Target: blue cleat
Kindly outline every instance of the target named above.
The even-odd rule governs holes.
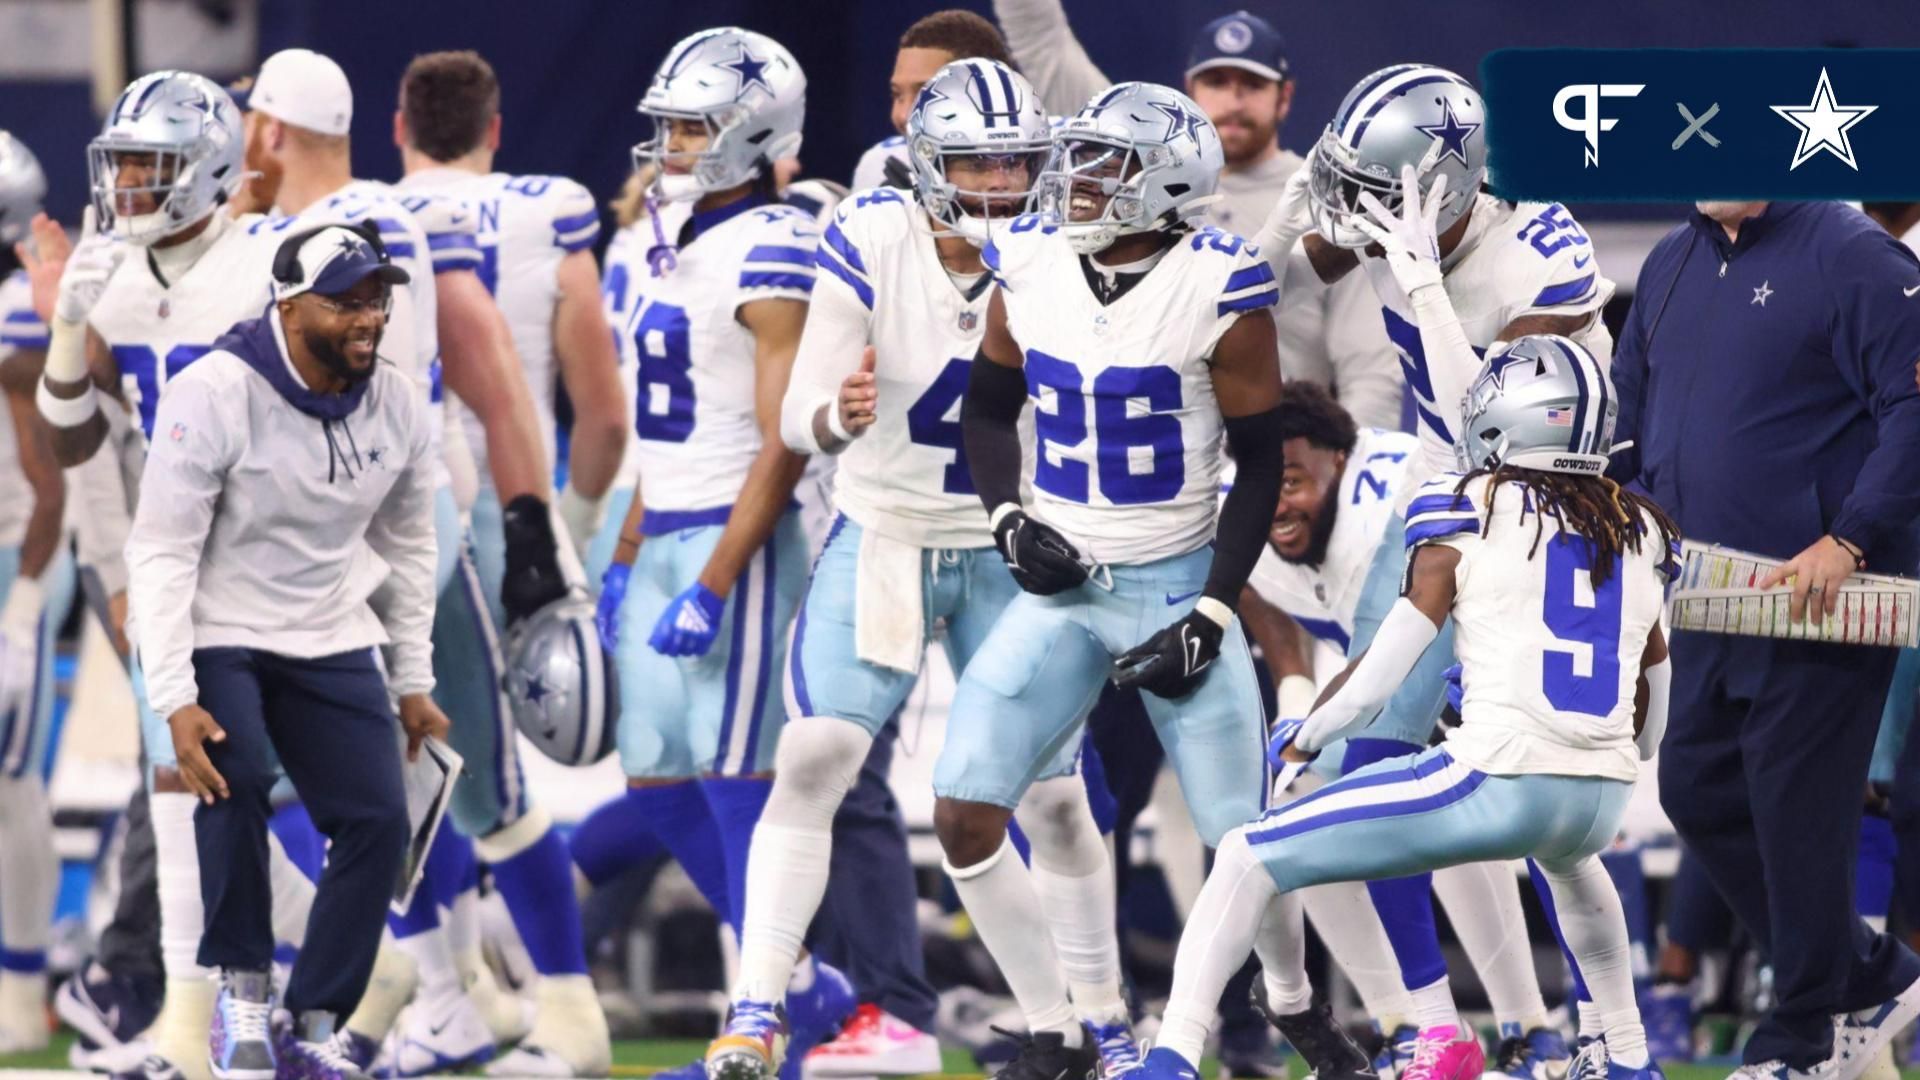
[[[833,1038],[852,1015],[859,1004],[857,993],[846,975],[829,964],[815,961],[815,979],[805,992],[789,992],[784,1006],[791,1031],[779,1080],[800,1080],[801,1066],[807,1054],[815,1047]]]
[[[1562,1036],[1556,1031],[1546,1028],[1534,1028],[1522,1032],[1518,1024],[1502,1024],[1500,1028],[1500,1040],[1487,1070],[1482,1076],[1488,1080],[1503,1078],[1510,1080],[1561,1080],[1568,1072],[1572,1057]]]
[[[275,1080],[277,1061],[270,1031],[271,1005],[271,974],[266,971],[251,972],[227,971],[223,974],[209,1033],[209,1067],[216,1080]]]
[[[1400,1024],[1389,1034],[1381,1031],[1376,1023],[1376,1032],[1381,1035],[1381,1045],[1371,1064],[1378,1080],[1396,1080],[1411,1062],[1418,1035],[1418,1028],[1411,1024]]]
[[[1113,1080],[1123,1074],[1132,1072],[1142,1067],[1141,1051],[1129,1021],[1123,1018],[1110,1024],[1101,1025],[1083,1024],[1089,1039],[1096,1047],[1099,1058],[1097,1073],[1098,1080]]]
[[[741,999],[731,1006],[724,1032],[710,1044],[704,1060],[706,1072],[716,1080],[771,1080],[779,1071],[787,1056],[786,1051],[790,1036],[790,1027],[782,1005]]]
[[[1132,1080],[1198,1080],[1197,1068],[1172,1049],[1161,1047],[1153,1047],[1133,1074]]]
[[[1566,1074],[1567,1080],[1665,1080],[1664,1074],[1651,1056],[1646,1067],[1634,1068],[1611,1061],[1604,1040],[1595,1038],[1583,1041]]]

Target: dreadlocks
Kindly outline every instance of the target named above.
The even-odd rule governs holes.
[[[1592,553],[1591,582],[1596,589],[1604,585],[1613,573],[1617,558],[1627,552],[1640,552],[1648,518],[1659,529],[1662,552],[1669,551],[1681,535],[1668,515],[1649,498],[1624,489],[1608,478],[1551,472],[1502,464],[1492,468],[1479,468],[1467,474],[1455,489],[1461,495],[1470,483],[1483,476],[1491,477],[1487,490],[1487,525],[1491,522],[1495,498],[1500,487],[1509,482],[1521,487],[1536,518],[1536,533],[1527,557],[1532,558],[1543,536],[1545,520],[1549,515],[1555,520],[1558,533],[1572,533],[1586,540]]]

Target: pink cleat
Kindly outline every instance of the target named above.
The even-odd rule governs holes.
[[[1411,1060],[1402,1074],[1401,1080],[1477,1080],[1485,1070],[1485,1054],[1477,1036],[1469,1029],[1449,1025],[1422,1029],[1416,1038]]]
[[[804,1058],[803,1073],[806,1077],[891,1076],[937,1073],[941,1070],[940,1048],[937,1039],[869,1003],[860,1005],[837,1037],[816,1047]]]

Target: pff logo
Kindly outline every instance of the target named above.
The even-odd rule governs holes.
[[[1584,154],[1584,167],[1598,166],[1598,149],[1600,132],[1612,130],[1620,120],[1616,117],[1603,118],[1600,114],[1602,97],[1636,97],[1644,88],[1644,84],[1573,84],[1562,87],[1555,96],[1552,107],[1555,120],[1562,128],[1582,134],[1587,144]],[[1569,107],[1575,99],[1583,102],[1580,116],[1570,114]]]

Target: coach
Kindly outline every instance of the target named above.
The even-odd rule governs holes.
[[[168,719],[183,778],[202,803],[194,818],[206,920],[197,961],[223,974],[212,1053],[215,1075],[271,1076],[278,1057],[281,1075],[351,1075],[332,1026],[352,1011],[365,989],[410,830],[401,773],[400,727],[415,753],[422,736],[446,731],[447,721],[430,700],[436,548],[432,506],[432,449],[424,399],[408,377],[376,355],[395,287],[408,281],[371,232],[329,225],[290,236],[274,260],[273,304],[261,317],[237,324],[169,385],[161,399],[128,548],[131,613],[153,710]],[[278,1045],[266,1034],[273,948],[267,828],[276,757],[331,846],[313,904],[308,941],[294,967],[283,1000],[297,1025]]]
[[[1839,585],[1858,568],[1911,576],[1920,562],[1920,396],[1913,373],[1920,354],[1920,262],[1860,212],[1838,203],[1701,203],[1689,221],[1659,242],[1645,263],[1613,363],[1621,417],[1613,475],[1623,481],[1636,475],[1689,537],[1790,560],[1794,615],[1816,620],[1832,614]],[[1660,762],[1661,802],[1684,840],[1772,960],[1777,1004],[1744,1047],[1746,1064],[1808,1070],[1833,1057],[1834,1080],[1854,1080],[1886,1039],[1920,1012],[1920,959],[1890,936],[1871,932],[1853,910],[1853,871],[1869,761],[1897,650],[1680,631],[1673,636],[1672,706]]]

